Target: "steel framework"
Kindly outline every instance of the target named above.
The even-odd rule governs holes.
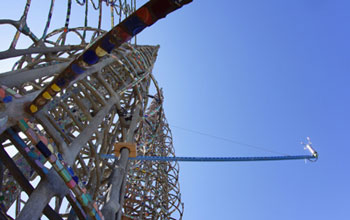
[[[51,0],[48,18],[41,38],[31,32],[27,22],[31,1],[27,0],[23,14],[18,21],[6,19],[0,20],[0,24],[15,26],[16,32],[8,50],[0,52],[0,59],[18,58],[11,71],[0,74],[0,160],[0,183],[1,191],[0,200],[1,210],[0,219],[39,219],[43,215],[50,219],[182,219],[183,209],[178,179],[179,167],[176,161],[128,161],[129,150],[122,148],[118,161],[100,156],[104,154],[112,154],[114,143],[136,143],[138,155],[149,156],[175,156],[171,133],[162,108],[163,94],[152,73],[159,46],[141,46],[131,43],[130,38],[126,37],[119,47],[109,49],[111,44],[115,46],[115,36],[121,36],[123,27],[131,37],[140,31],[140,25],[148,26],[189,1],[164,1],[154,0],[136,11],[136,1],[92,1],[67,0],[67,7],[65,25],[49,32],[55,1]],[[84,25],[80,27],[70,27],[71,8],[76,6],[85,7]],[[108,32],[101,29],[102,13],[106,9],[110,12],[112,31]],[[15,49],[20,36],[27,36],[33,43],[26,49]],[[97,27],[88,27],[89,12],[92,8],[98,12]],[[75,35],[80,41],[71,46],[70,39]],[[75,77],[66,73],[67,69],[76,73]],[[62,78],[69,82],[60,84]],[[98,58],[95,63],[90,60]]]

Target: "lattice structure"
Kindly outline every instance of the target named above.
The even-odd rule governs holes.
[[[175,219],[174,214],[181,219],[183,211],[183,204],[181,204],[181,195],[179,189],[178,177],[179,169],[177,162],[161,162],[141,161],[139,162],[132,162],[128,177],[125,198],[124,212],[126,216],[144,219]],[[153,156],[176,156],[172,144],[172,135],[161,107],[162,99],[159,94],[154,97],[152,102],[146,113],[142,129],[138,136],[138,155]]]
[[[19,21],[7,20],[0,20],[1,25],[13,25],[17,30],[9,49],[0,53],[0,59],[20,57],[14,65],[12,71],[0,74],[0,126],[1,192],[0,199],[1,211],[0,218],[37,219],[44,215],[50,219],[84,219],[88,218],[101,219],[181,219],[183,214],[178,178],[179,169],[177,162],[128,162],[129,151],[123,148],[119,160],[114,160],[101,157],[101,155],[113,153],[113,145],[117,142],[128,142],[137,144],[138,155],[157,156],[174,156],[171,133],[162,109],[163,95],[152,73],[153,66],[157,56],[158,46],[140,46],[126,42],[143,29],[190,1],[166,1],[154,0],[136,11],[136,1],[67,1],[66,19],[64,27],[50,31],[55,2],[51,1],[48,18],[41,38],[31,32],[26,22],[32,1],[28,0],[24,12]],[[71,7],[85,7],[84,24],[80,27],[70,27]],[[101,29],[103,11],[111,13],[111,25],[113,29],[108,33]],[[33,42],[27,49],[15,49],[20,36],[26,36]],[[97,10],[97,27],[88,27],[89,11]],[[70,45],[70,36],[78,36],[79,42]],[[125,18],[117,27],[113,26]],[[150,90],[154,91],[156,95],[150,95]]]

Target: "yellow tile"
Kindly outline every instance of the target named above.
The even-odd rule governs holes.
[[[44,98],[48,100],[52,98],[52,97],[48,92],[44,92],[42,95]]]
[[[30,111],[33,113],[35,113],[38,109],[36,105],[32,104],[31,106],[30,104]]]
[[[51,89],[55,91],[55,92],[59,92],[61,89],[58,85],[54,83],[54,84],[51,85]]]
[[[96,47],[95,51],[97,55],[97,56],[102,57],[106,55],[108,53],[106,51],[101,48],[102,47],[97,46],[97,49]]]

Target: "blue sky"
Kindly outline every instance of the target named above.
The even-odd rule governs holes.
[[[140,34],[138,39],[140,44],[160,44],[160,50],[154,72],[164,90],[165,100],[165,109],[169,124],[258,146],[291,155],[306,154],[299,142],[309,136],[320,155],[318,163],[299,161],[237,163],[180,163],[180,178],[182,197],[185,204],[184,219],[238,219],[243,220],[278,219],[348,219],[350,202],[349,177],[347,170],[350,166],[347,158],[349,154],[350,108],[348,100],[350,93],[349,61],[350,56],[349,1],[278,1],[238,0],[232,1],[196,1],[167,17]],[[176,153],[180,156],[240,156],[273,155],[266,152],[185,131],[172,126]]]
[[[275,220],[316,219],[320,220],[339,219],[348,219],[350,199],[350,178],[347,171],[350,167],[348,160],[350,124],[349,83],[350,57],[349,0],[304,0],[286,1],[268,0],[196,1],[175,12],[138,35],[138,44],[161,45],[154,71],[156,77],[164,92],[165,98],[165,111],[173,133],[175,148],[178,156],[256,156],[274,155],[267,152],[189,132],[177,127],[180,127],[266,148],[270,150],[291,155],[306,154],[299,142],[309,136],[320,156],[317,163],[298,161],[226,163],[180,163],[180,181],[183,201],[185,205],[184,220],[204,219]],[[20,10],[13,5],[11,10],[2,11],[4,17],[8,18],[7,14],[17,18],[22,12],[23,3]],[[45,19],[33,21],[32,28],[37,21],[42,31]],[[9,45],[2,40],[1,50]]]

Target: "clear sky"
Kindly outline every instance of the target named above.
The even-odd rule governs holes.
[[[268,0],[196,1],[170,15],[139,35],[139,44],[160,44],[160,50],[154,72],[164,90],[165,100],[165,109],[169,124],[266,148],[291,155],[306,154],[299,142],[309,136],[320,156],[316,163],[300,161],[233,163],[181,163],[180,174],[182,198],[185,203],[184,220],[203,219],[276,220],[315,219],[349,219],[350,191],[349,159],[350,115],[350,75],[350,40],[350,1],[330,0],[298,0],[290,1]],[[176,155],[183,156],[240,156],[273,155],[266,152],[189,132],[172,126]]]
[[[161,45],[154,71],[156,77],[164,92],[166,114],[173,133],[175,149],[178,156],[262,156],[275,154],[186,131],[184,128],[249,144],[290,155],[308,154],[299,143],[309,136],[320,156],[316,163],[300,161],[225,163],[180,163],[180,181],[183,201],[185,205],[184,220],[210,219],[269,220],[292,220],[299,219],[338,220],[349,219],[350,191],[349,159],[350,107],[349,101],[350,41],[350,0],[297,0],[291,1],[269,0],[230,0],[206,1],[193,0],[194,2],[168,16],[140,34],[138,38],[138,44]],[[24,10],[22,3],[18,15]]]

